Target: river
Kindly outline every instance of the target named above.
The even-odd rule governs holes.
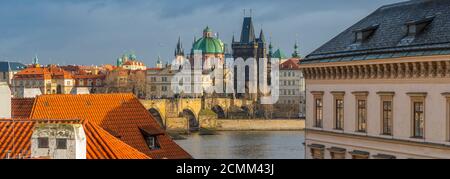
[[[185,140],[176,140],[176,142],[196,159],[304,159],[304,131],[262,131],[242,132],[228,131],[226,132],[221,132],[217,135],[204,135],[194,134],[187,136],[182,136],[188,138]]]

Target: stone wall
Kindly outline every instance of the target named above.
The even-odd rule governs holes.
[[[305,129],[305,120],[282,120],[284,119],[276,120],[271,120],[253,119],[255,120],[249,119],[238,120],[234,119],[236,120],[217,120],[217,125],[216,130],[225,131],[250,131],[254,130],[267,131],[274,130],[272,131],[294,130],[301,130]]]
[[[278,131],[301,130],[305,130],[305,120],[301,120],[279,119],[275,120],[253,119],[232,119],[234,120],[226,119],[218,119],[214,116],[202,115],[199,118],[200,127],[205,129],[221,131]],[[180,118],[171,118],[167,122],[167,130],[170,132],[186,132],[188,129],[188,120],[182,117]]]
[[[170,118],[166,123],[167,130],[170,132],[183,132],[188,130],[188,119],[183,117],[178,117],[180,118]]]
[[[199,118],[199,123],[201,128],[209,129],[213,129],[217,128],[217,120],[218,122],[217,116],[213,115],[200,115]]]

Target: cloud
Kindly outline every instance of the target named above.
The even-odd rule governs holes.
[[[151,67],[155,63],[158,54],[167,60],[172,58],[176,40],[181,36],[185,47],[190,48],[194,36],[200,37],[202,29],[207,25],[213,28],[226,43],[230,43],[233,33],[239,38],[244,8],[253,9],[253,15],[255,19],[255,26],[258,30],[263,27],[268,39],[270,35],[276,47],[282,48],[287,54],[291,53],[294,40],[300,40],[302,55],[310,52],[346,28],[382,5],[397,2],[401,0],[382,0],[378,1],[364,0],[348,0],[344,1],[328,0],[247,0],[243,1],[231,0],[212,1],[208,0],[65,0],[27,0],[15,1],[0,1],[0,60],[14,60],[28,63],[34,55],[38,54],[43,63],[75,64],[97,64],[114,63],[115,59],[126,51],[135,51],[140,58]]]

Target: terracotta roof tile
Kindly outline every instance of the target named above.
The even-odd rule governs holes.
[[[87,145],[86,151],[87,159],[150,159],[147,155],[142,153],[109,134],[100,127],[87,121],[81,120],[58,120],[54,121],[28,120],[0,120],[0,159],[6,158],[8,151],[10,158],[17,158],[21,157],[26,158],[30,158],[31,154],[31,138],[35,124],[38,123],[58,123],[83,124],[86,135]]]
[[[300,64],[299,66],[300,59],[299,59],[294,58],[290,59],[281,64],[280,67],[281,70],[299,70],[300,68]]]
[[[120,140],[152,158],[163,158],[174,159],[193,158],[179,146],[166,134],[158,136],[158,141],[161,147],[159,150],[150,150],[145,141],[140,128],[144,127],[155,131],[162,130],[156,121],[133,94],[96,94],[94,95],[44,95],[37,97],[33,111],[31,115],[31,119],[84,119],[105,129],[114,131],[121,136]]]
[[[27,119],[29,118],[32,111],[32,108],[34,104],[35,99],[33,98],[13,98],[11,102],[11,106],[12,118],[19,119],[19,118],[23,118]]]

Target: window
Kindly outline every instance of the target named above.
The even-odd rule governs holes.
[[[346,149],[334,147],[328,149],[330,152],[331,159],[345,159],[346,157]]]
[[[447,127],[446,126],[447,134],[446,132],[447,140],[448,142],[450,139],[450,93],[442,93],[442,94],[446,99],[446,116],[447,114],[446,121],[446,125]]]
[[[407,35],[410,36],[416,36],[425,30],[428,26],[434,20],[434,16],[429,16],[423,19],[418,20],[410,21],[406,23],[408,31]]]
[[[375,159],[396,159],[396,156],[384,154],[379,154],[371,156]]]
[[[392,135],[392,126],[393,122],[392,120],[393,116],[392,111],[392,101],[383,101],[382,104],[383,104],[382,121],[382,134],[385,135]]]
[[[314,120],[315,127],[322,128],[323,126],[323,102],[322,98],[317,98],[315,101],[315,122]]]
[[[59,149],[67,149],[67,139],[56,139],[56,148]]]
[[[313,96],[314,102],[314,110],[313,115],[314,113],[313,120],[313,127],[322,128],[323,126],[323,98],[324,92],[323,92],[313,91],[315,92],[311,92]]]
[[[45,148],[49,148],[49,138],[43,137],[39,138],[38,139],[38,148],[42,149]]]
[[[419,138],[423,138],[424,136],[424,103],[422,102],[414,102],[414,119],[413,123],[414,127],[414,137]]]
[[[355,95],[356,105],[356,131],[359,132],[367,132],[367,118],[368,114],[367,105],[367,98],[369,94],[369,92],[365,91],[356,91],[358,92],[354,92],[351,94]]]
[[[352,154],[352,159],[369,159],[370,157],[370,153],[368,152],[355,150],[355,151],[350,152],[351,156]]]
[[[151,150],[155,150],[160,148],[158,143],[157,140],[156,136],[146,136],[146,141],[148,145],[148,146]]]
[[[343,130],[344,120],[344,103],[343,99],[336,99],[335,102],[335,120],[335,129],[339,130]]]
[[[167,77],[162,77],[162,82],[167,82],[168,81]]]
[[[345,92],[331,92],[331,93],[334,97],[334,129],[339,130],[343,130],[344,128],[344,100]]]
[[[162,86],[162,91],[165,91],[163,92],[167,91],[168,87],[167,89],[167,86]]]
[[[366,100],[358,100],[358,111],[357,109],[358,115],[358,132],[366,132],[367,130],[367,104]]]
[[[355,30],[354,32],[355,36],[355,40],[354,38],[355,43],[361,43],[366,40],[370,38],[375,32],[378,29],[379,25],[380,24],[374,24],[374,25],[364,28]]]
[[[427,95],[427,93],[408,93],[411,99],[411,105],[412,127],[412,138],[418,138],[422,139],[425,138],[425,99]]]
[[[312,159],[323,159],[325,158],[324,153],[325,155],[325,146],[317,144],[312,144],[308,146],[310,148],[311,154]]]
[[[380,96],[380,102],[381,129],[381,135],[385,135],[392,136],[393,134],[393,118],[394,120],[393,111],[393,104],[394,106],[393,100],[395,93],[396,92],[380,92],[376,93]]]

